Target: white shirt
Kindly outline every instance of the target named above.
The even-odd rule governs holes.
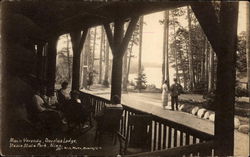
[[[164,83],[162,86],[162,94],[167,94],[168,92],[168,88],[167,84]]]
[[[35,109],[39,112],[45,111],[46,109],[44,105],[44,101],[40,96],[36,94],[36,95],[33,96],[33,100],[35,107]]]

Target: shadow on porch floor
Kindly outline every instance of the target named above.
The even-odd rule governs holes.
[[[92,127],[86,128],[81,130],[77,129],[73,131],[70,133],[64,133],[64,137],[68,139],[71,138],[76,140],[78,142],[73,146],[76,148],[72,148],[75,150],[62,150],[61,149],[60,154],[79,155],[100,156],[115,156],[119,154],[120,148],[120,144],[118,139],[118,137],[114,145],[112,135],[110,134],[104,133],[106,134],[102,135],[98,145],[98,139],[95,139],[96,129],[96,123],[94,120],[94,123]]]

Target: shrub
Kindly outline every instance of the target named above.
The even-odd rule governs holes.
[[[141,73],[138,77],[139,78],[135,78],[136,82],[135,89],[146,89],[147,88],[146,81],[147,83],[146,78],[146,74],[145,73]]]
[[[235,96],[240,97],[245,97],[243,96],[247,97],[248,95],[248,90],[239,86],[237,86],[235,90]]]

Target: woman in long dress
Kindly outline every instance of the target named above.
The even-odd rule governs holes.
[[[169,92],[168,91],[167,80],[165,80],[162,86],[162,97],[163,109],[165,109],[165,108],[168,104],[168,94]]]

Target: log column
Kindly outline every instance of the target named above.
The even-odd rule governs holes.
[[[81,53],[83,46],[84,43],[87,35],[88,30],[86,27],[83,31],[83,33],[80,32],[82,31],[75,31],[70,33],[72,45],[73,53],[73,60],[72,77],[72,90],[79,90],[80,86],[80,61]]]
[[[215,156],[234,156],[234,114],[235,92],[235,76],[236,72],[235,68],[236,60],[237,36],[238,5],[238,2],[221,2],[219,17],[216,16],[216,12],[211,2],[205,2],[201,4],[192,4],[192,8],[206,35],[208,40],[210,41],[212,47],[216,53],[218,58],[217,72],[216,93],[215,104],[216,108],[215,123]]]
[[[217,77],[216,88],[217,86],[216,93],[215,103],[216,107],[215,126],[215,130],[216,146],[215,155],[222,156],[234,156],[234,114],[235,94],[236,66],[236,61],[237,39],[237,33],[238,11],[238,2],[221,2],[220,19],[220,30],[221,36],[220,45],[220,52],[216,55],[218,56]]]
[[[132,17],[131,20],[127,29],[124,38],[123,35],[124,20],[118,19],[115,20],[114,25],[114,35],[113,35],[109,24],[105,23],[104,26],[110,46],[112,51],[113,57],[112,73],[111,84],[111,100],[115,95],[121,98],[121,92],[122,76],[122,72],[123,56],[125,52],[128,45],[129,41],[136,26],[137,20],[138,22],[139,17]],[[115,102],[114,103],[118,104],[122,102],[119,101]]]
[[[37,70],[36,68],[37,72],[37,78],[41,80],[42,80],[43,68],[43,56],[44,44],[38,44],[37,47]]]
[[[47,95],[49,96],[53,96],[54,94],[54,90],[56,74],[56,59],[57,51],[56,47],[57,45],[57,41],[58,37],[54,37],[50,39],[49,38],[48,45],[47,52],[48,50],[47,58],[48,56],[47,65]]]

